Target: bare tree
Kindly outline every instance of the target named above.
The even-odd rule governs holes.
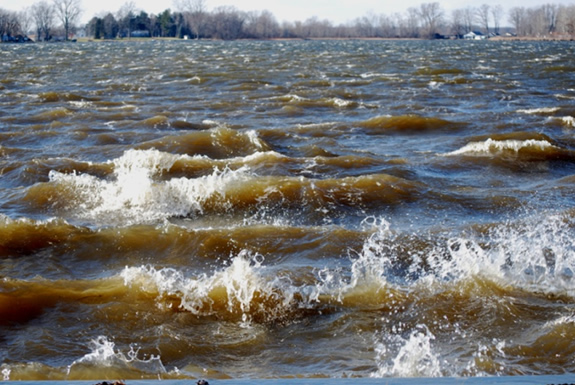
[[[465,27],[464,18],[464,10],[460,9],[456,9],[452,11],[451,23],[450,30],[451,28],[451,33],[457,36],[461,36],[465,34],[467,32]]]
[[[355,32],[358,37],[373,37],[377,36],[377,26],[378,22],[374,15],[368,14],[360,18],[357,18],[354,22],[354,28],[353,28]]]
[[[82,12],[81,5],[81,0],[53,0],[55,11],[57,17],[61,22],[64,28],[65,32],[65,40],[68,40],[71,26],[72,28]]]
[[[319,30],[320,20],[316,15],[307,19],[301,23],[296,23],[296,25],[299,24],[299,36],[303,38],[317,37],[317,34]]]
[[[213,11],[212,18],[212,26],[214,29],[213,34],[214,32],[215,37],[225,40],[231,40],[241,38],[243,31],[243,25],[245,21],[245,13],[241,12],[232,6],[220,6]]]
[[[15,12],[0,9],[0,40],[5,37],[3,36],[12,37],[18,34],[21,30],[21,26],[19,21],[18,14]]]
[[[476,13],[477,19],[479,23],[483,28],[486,35],[490,34],[489,33],[490,8],[490,6],[486,4],[483,4],[477,8]]]
[[[466,32],[470,32],[473,31],[476,9],[472,7],[468,7],[463,10],[463,21]]]
[[[525,31],[524,32],[524,27],[526,16],[526,11],[525,7],[514,7],[510,9],[509,14],[508,21],[512,24],[515,29],[517,35],[524,35]]]
[[[418,14],[422,21],[425,37],[432,38],[437,33],[438,29],[443,17],[443,13],[438,2],[434,2],[432,3],[425,3],[421,4],[418,10]]]
[[[559,14],[560,15],[558,23],[558,30],[564,33],[568,34],[573,38],[575,35],[575,5],[570,5],[568,6],[561,6]]]
[[[398,19],[398,23],[400,27],[400,35],[404,37],[414,38],[419,37],[419,22],[418,9],[412,7],[408,8],[407,13],[405,18],[401,17],[401,15],[397,15]]]
[[[333,30],[333,26],[329,20],[325,19],[321,20],[318,17],[314,16],[313,17],[306,19],[303,24],[303,27],[305,35],[304,37],[331,37],[331,33]]]
[[[188,24],[189,24],[191,30],[194,34],[196,39],[198,39],[203,35],[207,20],[209,15],[206,10],[205,0],[175,0],[176,8],[180,10],[184,15]]]
[[[47,1],[41,1],[36,3],[31,6],[31,14],[34,21],[36,25],[37,35],[37,40],[41,40],[48,41],[51,37],[51,32],[53,28],[54,24],[55,15],[54,8]]]
[[[32,21],[31,13],[29,8],[25,8],[19,12],[18,13],[18,18],[20,26],[21,31],[24,35],[28,35],[29,31],[30,31],[33,20]]]
[[[260,15],[258,22],[258,30],[264,38],[269,38],[279,36],[279,30],[280,32],[279,24],[273,13],[265,9]]]
[[[548,32],[548,24],[546,18],[545,11],[544,7],[539,7],[537,8],[528,8],[526,14],[526,18],[527,22],[525,23],[526,29],[525,34],[531,36],[545,36]]]
[[[398,30],[397,25],[394,21],[394,19],[386,15],[381,14],[378,19],[378,26],[380,33],[382,37],[396,37],[398,34]]]
[[[559,8],[560,7],[556,4],[548,4],[543,6],[545,14],[548,24],[548,31],[549,33],[553,33],[556,31],[557,27]]]
[[[268,38],[277,37],[280,35],[280,28],[278,23],[273,14],[267,10],[261,12],[253,11],[246,14],[246,22],[245,29],[247,34],[254,37],[268,39]]]
[[[121,8],[117,12],[116,19],[119,24],[119,32],[122,33],[129,38],[131,37],[131,33],[134,27],[135,20],[136,14],[136,6],[133,1],[129,1],[124,3]]]
[[[497,5],[492,7],[491,10],[491,14],[493,19],[494,27],[494,32],[495,34],[499,35],[500,31],[500,23],[504,13],[503,8],[500,4]]]

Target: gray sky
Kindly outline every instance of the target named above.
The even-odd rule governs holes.
[[[327,19],[336,24],[344,23],[369,14],[383,14],[404,13],[409,7],[417,7],[423,3],[434,2],[434,0],[403,0],[399,1],[365,0],[241,0],[204,0],[208,10],[225,5],[231,5],[242,11],[267,10],[273,13],[279,22],[286,21],[304,21],[309,18],[315,16],[322,20]],[[481,0],[477,1],[467,0],[438,0],[442,8],[446,12],[446,16],[450,16],[453,9],[464,8],[468,6],[478,6],[482,4],[494,5],[501,4],[505,11],[515,6],[533,7],[549,3],[556,4],[575,4],[575,0]],[[93,17],[109,11],[114,13],[128,0],[82,0],[83,13],[81,21],[86,22]],[[132,0],[138,9],[151,13],[159,13],[168,8],[175,10],[176,8],[171,0],[164,1],[152,0]],[[40,0],[0,0],[0,8],[18,11],[39,1]],[[501,22],[506,23],[507,17]]]

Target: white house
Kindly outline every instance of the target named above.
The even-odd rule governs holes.
[[[481,33],[482,32],[476,31],[471,31],[464,35],[463,34],[463,38],[469,40],[481,40],[486,39],[486,36]]]

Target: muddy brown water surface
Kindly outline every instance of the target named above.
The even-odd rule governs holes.
[[[151,41],[103,43],[0,45],[0,370],[5,380],[186,379],[508,376],[561,374],[575,371],[575,204],[575,44],[568,42],[353,41]]]

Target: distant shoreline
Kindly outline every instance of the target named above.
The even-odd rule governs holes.
[[[497,36],[489,39],[489,40],[500,41],[575,41],[575,36],[555,36],[551,37],[547,36],[543,37],[516,36],[515,36]]]
[[[355,41],[447,41],[469,41],[465,39],[436,39],[414,38],[368,37],[314,37],[312,38],[289,38],[249,39],[251,38],[227,40],[208,38],[200,39],[200,41]],[[111,39],[97,39],[82,37],[67,41],[57,41],[39,42],[48,44],[65,43],[73,43],[77,42],[86,43],[103,43],[122,42],[167,41],[184,41],[188,39],[168,37],[149,37],[145,38],[139,37]],[[538,41],[542,42],[571,41],[575,41],[575,37],[571,36],[536,37],[522,36],[495,36],[481,41]],[[2,42],[2,44],[24,44],[37,43],[33,40],[26,42]],[[195,41],[195,39],[189,39],[189,41]]]
[[[258,39],[251,39],[247,38],[243,39],[227,40],[207,38],[203,39],[199,39],[199,41],[351,41],[355,40],[360,41],[469,41],[464,39],[436,39],[414,38],[401,38],[379,37],[316,37],[312,38],[280,38]],[[546,37],[536,37],[498,36],[483,40],[484,41],[571,41],[575,41],[575,37],[568,36]],[[151,38],[132,38],[110,39],[77,38],[77,42],[119,42],[136,41],[140,42],[145,41],[184,41],[187,39],[175,38],[149,37]],[[195,39],[189,39],[189,41],[195,41]]]

